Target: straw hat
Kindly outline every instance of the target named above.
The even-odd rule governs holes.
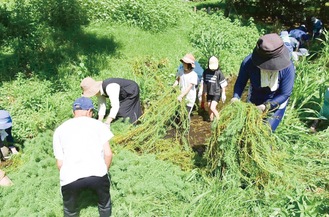
[[[1,170],[0,171],[0,186],[12,186],[13,184],[13,182],[8,178],[10,177],[6,176],[5,172]]]
[[[101,88],[102,81],[96,81],[90,77],[87,77],[82,80],[80,85],[83,91],[83,96],[87,97],[91,97],[95,95],[100,91],[100,86]]]
[[[252,60],[255,65],[260,68],[266,70],[274,71],[278,71],[283,69],[287,67],[291,64],[290,58],[289,51],[284,44],[283,41],[278,34],[274,33],[270,33],[272,34],[267,34],[263,36],[258,39],[257,44],[253,51],[252,56]]]

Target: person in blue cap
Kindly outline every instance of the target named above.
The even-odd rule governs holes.
[[[109,142],[113,135],[108,126],[100,121],[92,118],[94,107],[91,99],[84,97],[80,97],[73,102],[73,111],[74,117],[61,124],[55,131],[53,137],[53,150],[60,176],[60,183],[64,209],[64,217],[79,216],[78,201],[80,193],[85,189],[90,189],[98,196],[98,211],[100,217],[107,217],[111,215],[110,179],[108,173],[112,160],[113,155]]]
[[[14,140],[12,134],[12,120],[9,112],[5,110],[0,110],[0,148],[1,148],[5,145],[5,141],[7,143],[8,147],[12,154],[17,154],[18,152],[15,146],[14,145]],[[2,152],[0,151],[1,158],[3,159],[4,157]]]

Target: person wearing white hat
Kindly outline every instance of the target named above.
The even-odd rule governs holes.
[[[198,82],[198,78],[197,74],[194,70],[195,66],[195,59],[193,55],[191,54],[187,54],[182,58],[179,60],[183,63],[184,70],[182,71],[178,71],[176,77],[176,79],[173,85],[173,87],[179,85],[181,92],[179,96],[176,98],[180,101],[184,100],[183,99],[183,97],[186,101],[187,105],[186,106],[190,117],[196,98],[196,86]]]
[[[0,148],[3,148],[5,140],[8,143],[9,149],[10,150],[12,154],[18,154],[18,152],[15,146],[14,145],[14,140],[12,134],[12,120],[10,115],[8,111],[4,110],[0,110]],[[0,156],[3,160],[4,157],[3,154],[0,149]]]
[[[224,75],[220,69],[219,68],[219,63],[218,59],[214,56],[212,56],[211,58],[210,56],[208,63],[208,67],[204,72],[202,82],[203,90],[203,94],[206,95],[208,110],[210,121],[214,121],[214,115],[218,121],[219,115],[217,108],[218,103],[221,99],[223,103],[226,101],[226,94],[225,90],[227,85],[227,82]]]

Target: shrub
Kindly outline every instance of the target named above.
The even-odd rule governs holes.
[[[6,6],[7,5],[0,5],[0,47],[3,44],[8,37],[9,31],[10,17],[10,13]]]
[[[52,82],[45,80],[41,80],[34,76],[27,78],[21,73],[19,73],[15,81],[9,82],[3,84],[0,94],[1,98],[0,105],[11,113],[14,125],[13,128],[13,133],[16,139],[19,141],[35,137],[40,132],[42,132],[48,129],[53,129],[57,123],[70,116],[70,111],[72,100],[66,96],[66,100],[60,98],[60,94],[54,94],[54,90]],[[57,114],[65,114],[61,111],[64,110],[66,115],[57,116]]]
[[[32,3],[38,12],[39,14],[40,21],[46,22],[49,26],[61,30],[66,30],[79,28],[83,25],[88,24],[88,19],[86,11],[87,9],[83,6],[81,1],[77,0],[50,0],[46,1],[42,0],[33,0]]]
[[[211,15],[205,15],[204,11],[199,14],[196,14],[194,26],[190,34],[190,40],[193,45],[194,46],[199,49],[206,59],[204,62],[206,62],[208,58],[214,55],[218,57],[220,62],[220,66],[224,73],[226,72],[230,74],[236,74],[243,58],[251,52],[255,45],[260,34],[254,24],[251,18],[247,26],[243,26],[241,22],[237,20],[232,22],[230,19],[226,18],[219,13]]]
[[[175,26],[179,19],[187,9],[182,7],[182,4],[178,4],[176,0],[165,0],[161,1],[153,0],[111,0],[106,2],[99,0],[94,0],[87,3],[85,3],[85,7],[88,7],[90,16],[94,20],[98,21],[111,20],[122,23],[127,23],[131,25],[137,26],[145,30],[149,30],[155,32],[162,31],[168,27]]]

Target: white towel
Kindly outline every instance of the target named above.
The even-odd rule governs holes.
[[[268,87],[272,90],[270,91],[274,91],[278,89],[278,83],[279,71],[275,71],[261,70],[261,87]]]

